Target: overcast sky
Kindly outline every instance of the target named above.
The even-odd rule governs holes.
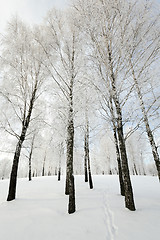
[[[62,8],[66,7],[69,0],[0,0],[0,32],[2,32],[3,31],[7,21],[9,20],[11,16],[17,14],[25,21],[31,23],[39,23],[43,18],[46,14],[47,10],[48,10],[54,6],[59,7],[57,8]],[[160,2],[160,0],[155,0],[158,2]]]
[[[45,15],[48,9],[53,8],[51,7],[55,6],[59,8],[64,8],[67,4],[68,0],[0,0],[0,31],[1,33],[4,29],[6,23],[10,18],[12,15],[17,14],[24,20],[27,22],[32,23],[37,23],[41,21]]]

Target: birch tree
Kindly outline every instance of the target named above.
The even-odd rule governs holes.
[[[145,127],[148,138],[152,151],[153,156],[157,170],[159,181],[160,179],[160,160],[157,146],[153,130],[154,128],[151,127],[152,123],[150,122],[149,117],[151,111],[154,107],[156,103],[159,99],[159,95],[154,91],[154,87],[148,87],[152,85],[153,78],[152,73],[154,76],[153,70],[158,64],[159,58],[160,40],[160,36],[159,27],[160,17],[159,12],[156,12],[151,2],[144,1],[144,5],[135,5],[135,10],[137,14],[136,23],[132,25],[132,29],[128,38],[129,41],[126,45],[125,49],[128,53],[127,61],[128,65],[135,87],[135,91],[136,91],[140,106]],[[148,94],[150,101],[146,103],[145,100],[146,99],[145,94],[146,90],[144,88],[150,91]],[[130,24],[128,24],[127,28],[131,28]]]
[[[4,93],[5,97],[12,107],[15,115],[17,119],[16,129],[13,134],[17,137],[17,143],[15,151],[10,179],[9,191],[7,201],[15,200],[16,192],[17,174],[18,170],[19,160],[23,143],[26,137],[29,126],[32,119],[32,113],[34,109],[35,103],[40,95],[45,76],[42,70],[42,60],[44,55],[32,37],[32,30],[18,19],[14,18],[8,25],[8,29],[6,35],[2,38],[3,50],[2,61],[4,68],[3,76],[4,80]],[[9,119],[8,121],[8,125],[11,126]]]
[[[45,66],[54,84],[58,90],[59,100],[63,102],[63,105],[65,102],[65,107],[67,114],[67,120],[66,135],[67,133],[66,142],[67,151],[66,155],[67,159],[66,168],[66,185],[65,192],[69,197],[68,213],[74,213],[76,209],[75,204],[75,191],[73,169],[73,159],[74,137],[74,118],[75,114],[74,109],[74,97],[75,93],[74,91],[77,80],[81,67],[79,63],[81,52],[79,40],[77,31],[73,20],[70,16],[67,20],[66,18],[66,14],[59,11],[55,11],[54,9],[49,12],[46,21],[46,34],[49,40],[48,43],[45,41],[37,40],[44,51],[48,59],[47,65],[46,63]]]
[[[120,96],[121,90],[124,85],[124,62],[121,53],[119,38],[119,21],[117,11],[121,10],[124,14],[124,9],[120,6],[124,5],[118,1],[109,2],[101,0],[102,1],[96,1],[92,0],[94,1],[88,2],[80,1],[76,2],[75,7],[78,17],[82,19],[81,24],[83,27],[86,35],[90,37],[91,49],[93,53],[92,55],[95,60],[99,69],[99,71],[104,73],[105,77],[105,81],[110,93],[111,100],[115,108],[116,115],[117,133],[119,144],[124,184],[125,194],[125,206],[129,209],[133,211],[135,210],[132,187],[130,177],[127,157],[124,134],[123,123],[122,104],[121,106]]]

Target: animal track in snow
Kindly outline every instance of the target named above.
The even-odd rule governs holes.
[[[113,213],[110,208],[108,199],[109,199],[107,191],[106,190],[103,194],[103,199],[104,215],[105,213],[104,219],[105,225],[107,229],[106,234],[106,240],[115,240],[116,235],[117,231],[117,227],[115,226],[114,221]]]

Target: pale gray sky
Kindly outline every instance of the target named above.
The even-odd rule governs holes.
[[[16,14],[20,16],[23,20],[29,23],[39,23],[43,18],[46,14],[47,10],[48,10],[54,6],[58,7],[59,8],[64,8],[69,2],[69,0],[0,0],[0,32],[2,32],[3,31],[7,21],[9,20],[11,16]],[[160,3],[160,0],[154,0],[156,1]]]
[[[10,18],[13,15],[17,14],[25,21],[31,23],[37,23],[41,21],[45,15],[47,11],[48,10],[53,7],[55,6],[59,8],[64,8],[67,4],[68,0],[0,0],[0,31],[1,33],[4,29],[6,23]]]

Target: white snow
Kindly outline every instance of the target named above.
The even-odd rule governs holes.
[[[68,197],[64,195],[64,177],[60,183],[56,177],[44,177],[34,178],[31,183],[26,179],[19,179],[17,189],[17,199],[11,202],[6,202],[9,180],[0,180],[0,239],[5,240],[10,240],[11,238],[15,240],[91,240],[155,240],[159,239],[160,233],[160,186],[157,177],[139,176],[132,177],[132,181],[134,190],[137,211],[132,212],[124,208],[124,198],[119,193],[118,176],[94,176],[94,189],[90,190],[84,181],[83,176],[76,176],[75,180],[76,184],[76,203],[77,209],[76,213],[70,215],[67,213]]]

